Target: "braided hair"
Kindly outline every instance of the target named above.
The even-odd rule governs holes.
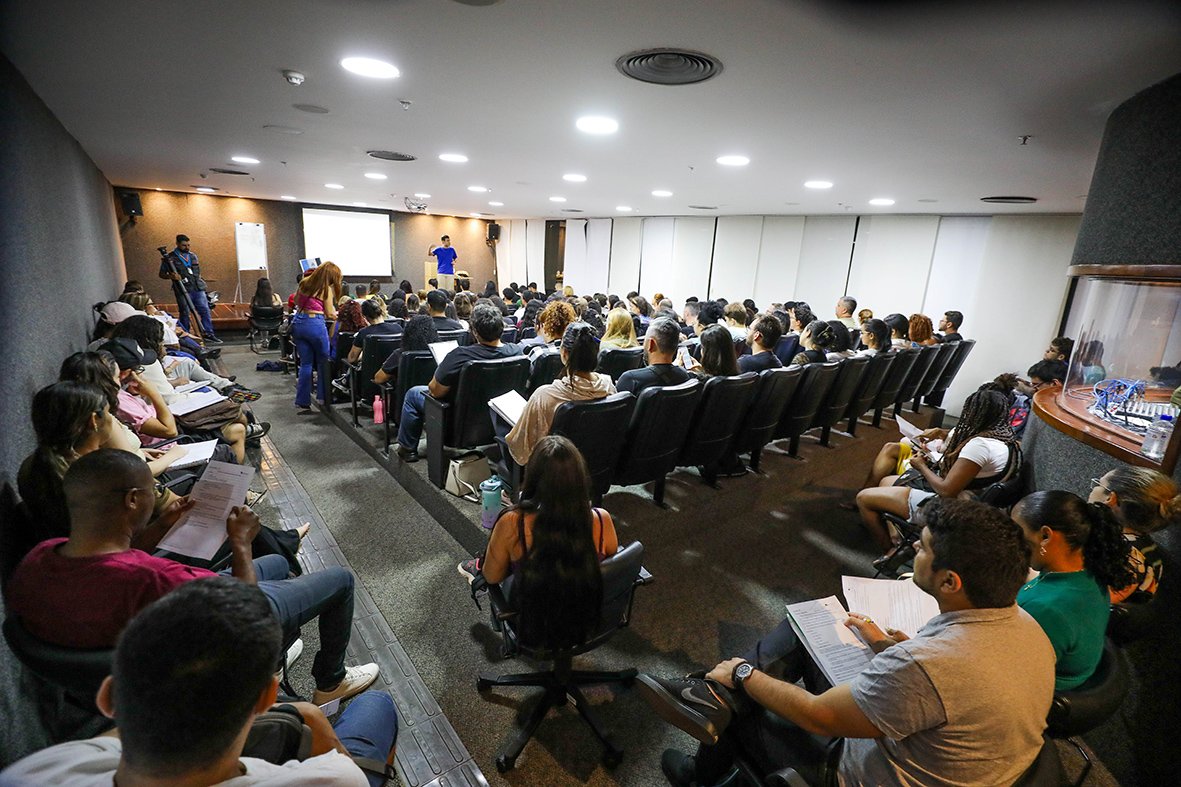
[[[1071,492],[1059,490],[1033,492],[1021,500],[1013,512],[1014,517],[1036,531],[1045,526],[1061,534],[1071,550],[1082,550],[1085,569],[1105,588],[1124,588],[1136,581],[1129,563],[1130,543],[1122,536],[1122,529],[1110,508],[1100,503],[1089,503]]]
[[[950,436],[939,464],[938,474],[945,478],[957,459],[961,449],[972,439],[978,437],[996,439],[1010,447],[1017,441],[1008,418],[1009,410],[1009,397],[998,391],[986,388],[970,394],[965,401],[959,422]]]

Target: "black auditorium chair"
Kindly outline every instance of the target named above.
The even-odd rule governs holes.
[[[1123,651],[1110,641],[1106,639],[1103,654],[1094,674],[1082,685],[1075,689],[1056,691],[1048,717],[1046,734],[1051,738],[1064,740],[1075,748],[1084,759],[1084,766],[1078,778],[1074,783],[1076,787],[1085,781],[1093,766],[1086,749],[1076,738],[1101,725],[1116,713],[1128,693],[1129,685],[1129,668]]]
[[[945,394],[975,345],[975,340],[963,340],[963,341],[949,343],[957,349],[932,391],[926,398],[926,404],[937,407],[941,406]]]
[[[696,466],[701,468],[703,481],[711,486],[716,484],[719,463],[727,454],[758,387],[758,376],[754,371],[735,376],[712,377],[703,384],[678,462],[678,466]]]
[[[343,332],[338,334],[335,338],[329,379],[334,379],[342,373],[345,365],[355,337],[355,333],[351,332]]]
[[[635,404],[635,396],[629,392],[622,392],[597,400],[562,403],[556,410],[549,434],[563,436],[571,440],[585,458],[591,478],[593,505],[600,506],[602,497],[610,487],[622,447],[622,441],[611,436],[621,436],[626,432]],[[514,462],[506,447],[502,444],[502,458],[497,467],[498,474],[513,491],[515,497],[521,489],[524,468]]]
[[[551,709],[558,708],[570,701],[604,747],[603,761],[609,768],[618,765],[624,753],[611,741],[606,729],[595,714],[581,687],[602,684],[630,685],[636,674],[635,668],[612,672],[577,670],[573,668],[573,657],[592,651],[609,640],[617,630],[629,626],[635,589],[651,581],[651,575],[642,569],[643,544],[634,542],[602,562],[602,606],[597,627],[584,642],[572,648],[554,649],[546,643],[526,640],[518,626],[519,614],[510,590],[506,596],[500,586],[489,586],[489,598],[492,615],[499,625],[504,642],[504,657],[523,656],[531,660],[553,663],[551,669],[537,672],[501,675],[481,673],[477,680],[477,690],[484,693],[493,687],[537,687],[545,690],[515,735],[499,750],[495,761],[498,771],[503,773],[513,768],[515,761]]]
[[[679,385],[644,389],[639,395],[624,439],[618,466],[612,484],[629,485],[655,482],[653,497],[657,506],[664,507],[665,476],[675,468],[688,431],[701,385],[695,378]]]
[[[524,341],[529,339],[536,338],[537,335],[535,327],[527,327],[523,329],[520,329],[517,337],[518,341]]]
[[[873,402],[882,388],[896,355],[892,353],[880,353],[871,357],[868,367],[841,418],[848,420],[846,431],[851,436],[855,435],[856,427],[861,417],[870,410]]]
[[[249,340],[251,352],[260,353],[268,349],[273,334],[277,333],[284,320],[284,310],[282,306],[259,306],[251,305],[249,315]]]
[[[915,394],[931,366],[941,351],[941,345],[930,345],[919,348],[919,354],[899,389],[894,404],[894,417],[897,418],[901,413],[907,402],[914,398]]]
[[[919,413],[922,398],[930,395],[955,354],[956,346],[955,342],[937,345],[939,351],[918,386],[913,396],[913,412]]]
[[[840,362],[826,362],[806,365],[799,385],[785,411],[775,433],[775,439],[789,439],[789,455],[794,458],[798,458],[799,438],[811,425],[824,401],[840,370]]]
[[[524,355],[503,358],[470,362],[461,369],[455,388],[446,402],[428,395],[425,400],[424,426],[428,445],[427,458],[429,480],[438,488],[444,488],[450,452],[492,445],[496,437],[487,401],[511,390],[524,394],[530,371],[529,361]]]
[[[832,427],[843,418],[854,394],[858,389],[868,370],[871,359],[865,356],[849,358],[839,362],[840,368],[834,381],[811,424],[811,428],[821,428],[819,441],[820,445],[829,447]]]
[[[783,335],[777,343],[774,352],[784,366],[792,364],[793,360],[799,349],[799,338],[797,334]]]
[[[391,424],[396,425],[400,422],[401,413],[405,395],[410,388],[419,385],[428,385],[432,378],[437,367],[433,354],[428,350],[404,351],[400,357],[396,379],[387,382],[381,385],[384,411],[384,451],[388,455],[391,443]]]
[[[613,381],[618,381],[619,377],[627,371],[641,368],[644,364],[643,347],[606,350],[599,355],[597,371],[611,377]]]
[[[441,330],[437,332],[440,342],[455,341],[461,346],[465,346],[471,343],[471,332],[463,329],[454,329],[452,330]]]
[[[348,371],[351,413],[353,426],[358,428],[358,403],[369,402],[381,393],[380,388],[372,379],[390,354],[401,347],[402,335],[392,336],[370,335],[364,338],[361,355],[356,362],[348,364]]]
[[[920,354],[919,349],[907,348],[898,350],[892,353],[895,357],[882,385],[870,406],[874,412],[872,424],[875,428],[880,427],[884,410],[898,400],[898,394],[906,378]]]
[[[533,362],[525,393],[526,399],[539,388],[553,382],[561,374],[563,367],[560,351],[556,349],[550,349],[536,358]]]
[[[502,333],[501,342],[507,344],[512,343],[516,343],[517,339],[517,329],[514,327],[510,327],[506,326]]]
[[[754,397],[735,436],[734,449],[738,454],[750,454],[749,467],[758,472],[763,447],[772,440],[779,423],[803,376],[804,366],[791,365],[784,368],[767,369],[759,373],[759,385]]]

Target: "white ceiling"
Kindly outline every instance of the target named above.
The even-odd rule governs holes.
[[[483,8],[446,0],[122,0],[118,2],[31,0],[4,3],[0,41],[6,54],[115,185],[190,191],[193,184],[213,185],[233,195],[275,199],[286,193],[308,202],[402,208],[402,196],[427,191],[431,212],[512,217],[616,215],[615,205],[631,205],[637,215],[1081,212],[1107,114],[1123,99],[1181,69],[1181,17],[1174,3],[1125,0],[1118,2],[890,2],[802,0],[508,0]],[[628,80],[615,71],[614,60],[629,51],[660,46],[684,47],[712,54],[725,65],[720,76],[697,86],[661,87]],[[384,58],[401,68],[399,80],[370,80],[342,71],[338,60],[351,54]],[[575,118],[588,113],[610,114],[621,126],[613,137],[590,137],[574,129]],[[248,178],[202,173],[238,154],[260,158]],[[364,151],[376,148],[412,153],[420,160],[401,164],[371,161]],[[988,206],[978,198],[997,194],[1037,196],[1035,206]],[[750,156],[749,167],[719,167],[714,158],[731,152]],[[279,72],[287,67],[307,74],[303,87],[288,86]],[[807,191],[802,182],[816,177],[836,182],[828,192]],[[436,157],[449,150],[469,155],[467,164],[446,164]],[[303,129],[297,137],[263,130],[268,123]],[[323,105],[329,114],[309,114],[292,108],[295,103]],[[871,208],[872,197],[893,197],[891,208]],[[562,181],[568,171],[588,175],[582,185]],[[375,171],[389,174],[383,183],[362,177]],[[649,195],[660,187],[675,193],[664,200]],[[468,185],[485,185],[491,193],[471,194]],[[718,206],[716,211],[693,211],[688,205]]]

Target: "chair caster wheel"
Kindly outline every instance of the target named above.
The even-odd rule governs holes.
[[[510,757],[506,755],[499,755],[496,759],[495,763],[498,772],[504,774],[513,768],[515,764],[515,757]]]
[[[489,690],[492,686],[492,682],[488,680],[482,678],[478,678],[476,682],[476,687],[478,692],[484,692]]]
[[[623,758],[623,751],[609,751],[604,752],[602,759],[603,765],[609,769],[613,769],[619,766]]]

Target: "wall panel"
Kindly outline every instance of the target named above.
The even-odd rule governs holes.
[[[940,222],[922,312],[931,317],[936,325],[946,310],[965,311],[965,302],[975,290],[980,275],[992,217],[943,217]],[[970,318],[963,327],[968,334],[979,325]]]
[[[683,217],[675,219],[671,268],[669,272],[650,289],[654,292],[659,290],[672,300],[675,308],[679,308],[689,296],[703,297],[708,285],[715,221],[712,217]]]
[[[826,319],[831,317],[836,299],[844,294],[855,225],[855,217],[838,216],[834,217],[806,217],[801,245],[799,266],[792,300],[802,300],[809,303],[817,315]],[[787,297],[787,293],[777,294],[775,300]]]
[[[612,219],[589,219],[586,228],[586,254],[587,294],[608,293],[608,283],[611,264]]]
[[[939,223],[939,216],[880,216],[862,216],[858,228],[846,292],[859,300],[859,305],[871,308],[877,317],[897,311],[908,316],[921,310]],[[815,313],[828,319],[833,310],[834,300],[818,304],[812,303]]]
[[[661,291],[668,285],[673,273],[673,247],[675,219],[664,217],[644,218],[641,239],[640,283],[639,292],[650,300],[654,292]]]
[[[749,297],[755,297],[756,278],[763,230],[764,218],[760,216],[722,216],[717,219],[717,227],[709,286],[709,298],[714,299],[722,297],[730,301],[741,301]]]
[[[565,225],[564,253],[562,265],[564,285],[573,287],[576,293],[582,294],[588,291],[587,274],[586,241],[586,220],[566,220]]]
[[[542,291],[546,286],[545,271],[546,219],[527,219],[525,223],[525,253],[526,269],[525,280],[519,283],[536,282]]]
[[[640,276],[640,263],[642,222],[641,218],[622,218],[613,220],[608,291],[622,297],[628,292],[638,288]]]
[[[805,223],[804,217],[767,216],[763,221],[757,271],[754,288],[756,304],[762,309],[769,303],[790,300],[797,281]]]

